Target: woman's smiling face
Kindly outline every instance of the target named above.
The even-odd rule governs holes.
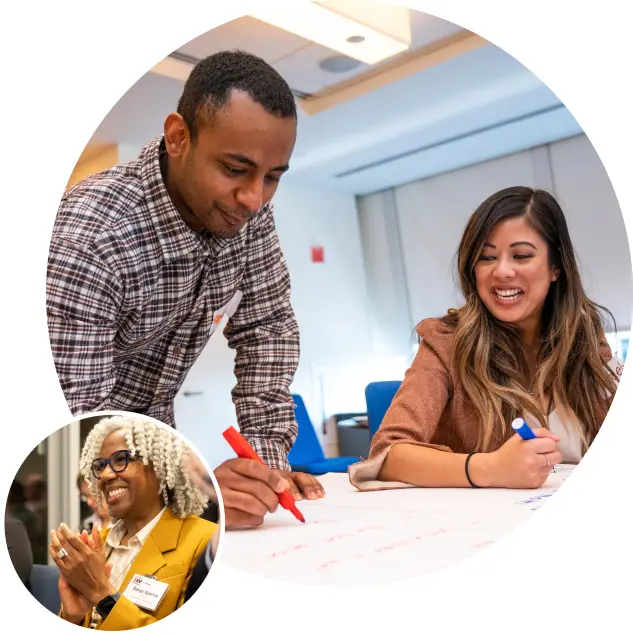
[[[501,221],[494,226],[484,245],[475,267],[477,293],[489,311],[499,320],[516,325],[519,329],[526,330],[539,324],[542,311],[551,283],[557,280],[560,270],[551,264],[547,242],[521,216]]]
[[[101,447],[100,458],[104,459],[112,457],[112,462],[117,470],[124,469],[119,472],[115,472],[110,465],[106,466],[98,480],[98,486],[103,493],[111,515],[116,518],[125,519],[131,512],[135,517],[142,516],[144,511],[152,510],[160,500],[158,480],[152,467],[146,465],[134,458],[129,458],[125,468],[125,459],[122,451],[129,451],[124,430],[118,430],[108,435],[104,440]]]

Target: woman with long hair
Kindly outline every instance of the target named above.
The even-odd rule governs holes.
[[[556,463],[578,463],[600,430],[617,387],[621,367],[604,339],[603,320],[609,313],[585,295],[564,214],[556,200],[548,192],[513,186],[496,193],[482,203],[469,220],[458,248],[457,267],[464,304],[441,318],[424,320],[416,327],[421,346],[372,443],[368,460],[350,467],[351,482],[361,490],[401,486],[536,488],[542,485]],[[533,429],[537,439],[523,441],[510,426],[515,418],[523,418]]]

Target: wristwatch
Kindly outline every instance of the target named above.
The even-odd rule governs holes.
[[[116,593],[107,596],[98,603],[96,607],[96,610],[100,616],[104,619],[107,617],[114,607],[114,606],[121,596],[120,592],[114,592]]]

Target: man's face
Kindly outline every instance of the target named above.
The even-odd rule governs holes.
[[[196,139],[192,145],[184,121],[168,117],[165,129],[166,148],[177,168],[174,178],[178,196],[191,214],[182,216],[194,230],[206,230],[217,237],[230,238],[236,235],[253,214],[272,199],[282,174],[287,170],[296,139],[296,119],[273,116],[243,92],[234,91],[226,106],[216,112],[209,123],[202,123],[198,126]]]

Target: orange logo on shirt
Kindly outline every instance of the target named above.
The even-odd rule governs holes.
[[[213,322],[214,324],[218,324],[223,319],[224,315],[224,313],[223,313],[214,317]]]

